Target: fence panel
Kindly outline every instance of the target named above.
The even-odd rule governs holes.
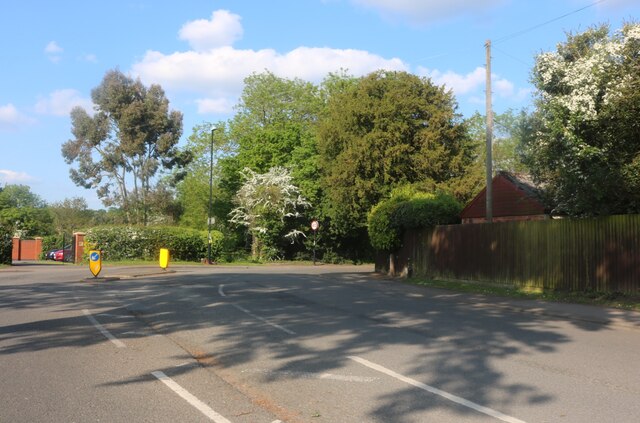
[[[528,221],[439,226],[431,231],[416,231],[406,234],[404,244],[396,256],[396,270],[411,266],[415,275],[463,280],[471,280],[541,289],[586,290],[638,293],[640,285],[640,215],[623,215],[595,219]],[[380,264],[381,269],[389,268]]]

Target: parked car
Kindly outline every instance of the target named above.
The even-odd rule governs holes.
[[[68,262],[73,261],[73,253],[70,244],[62,249],[57,249],[47,252],[46,259],[48,260],[50,259],[56,261],[66,261]]]
[[[45,260],[55,260],[55,254],[59,249],[56,248],[49,251],[45,254]]]

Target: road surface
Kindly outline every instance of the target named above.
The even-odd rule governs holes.
[[[401,422],[637,422],[640,415],[640,331],[633,325],[614,325],[556,316],[538,308],[513,306],[510,302],[411,286],[374,275],[370,266],[176,267],[172,273],[146,269],[105,267],[102,279],[92,280],[88,268],[66,265],[21,265],[0,271],[0,422],[177,422]],[[617,312],[593,309],[594,314]]]

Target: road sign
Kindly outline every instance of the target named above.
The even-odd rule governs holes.
[[[316,220],[312,220],[311,223],[311,228],[313,231],[317,231],[319,227],[319,222]]]
[[[100,272],[102,267],[101,258],[101,252],[97,250],[91,250],[89,254],[90,261],[89,266],[92,273],[94,277],[97,277]]]

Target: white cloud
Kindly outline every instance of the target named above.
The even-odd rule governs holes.
[[[200,99],[196,100],[197,106],[198,104],[197,110],[199,114],[220,114],[227,113],[231,112],[235,103],[225,98],[218,98],[214,99]]]
[[[475,103],[478,93],[485,90],[486,78],[486,72],[484,67],[478,67],[472,71],[466,74],[461,74],[451,71],[442,72],[434,69],[419,68],[418,74],[428,77],[437,85],[444,85],[453,91],[456,96],[475,95],[468,100]],[[514,83],[496,74],[492,74],[492,91],[496,96],[521,101],[530,94],[531,88],[521,88],[516,90]]]
[[[424,0],[420,1],[414,0],[350,0],[355,4],[376,10],[385,17],[398,17],[417,24],[423,24],[462,15],[473,15],[493,8],[503,3],[506,0]]]
[[[44,50],[46,54],[50,61],[54,63],[58,63],[62,58],[61,54],[64,50],[63,48],[58,45],[55,41],[50,41],[46,46]]]
[[[498,79],[495,75],[492,75],[492,84],[493,92],[502,97],[509,97],[513,95],[514,91],[514,84],[511,82],[503,78]]]
[[[45,53],[50,54],[56,54],[61,53],[65,50],[59,46],[56,41],[50,41],[45,48]]]
[[[241,38],[243,34],[243,29],[240,22],[241,17],[226,10],[218,10],[213,12],[211,19],[209,20],[202,19],[188,22],[180,29],[179,35],[180,39],[186,40],[193,49],[197,51],[207,51],[218,47],[227,46],[231,46],[233,42]]]
[[[6,105],[0,105],[0,130],[12,130],[23,124],[30,124],[34,122],[34,120],[23,114],[19,112],[17,108],[12,104],[10,103]]]
[[[166,54],[155,51],[148,51],[140,62],[134,64],[131,72],[147,83],[158,83],[168,90],[196,92],[208,100],[199,102],[199,109],[211,111],[238,98],[242,90],[244,78],[255,72],[261,72],[268,70],[281,77],[292,78],[299,78],[313,82],[319,82],[326,77],[328,73],[348,68],[349,73],[358,76],[380,69],[397,70],[408,70],[408,66],[398,58],[387,59],[363,50],[300,47],[283,54],[271,49],[256,50],[241,50],[227,45],[205,51],[191,51]]]
[[[33,177],[24,172],[17,172],[10,170],[4,169],[0,169],[0,183],[7,184],[18,184],[23,183],[32,182],[37,179]]]
[[[42,114],[58,116],[68,116],[70,112],[74,107],[79,106],[83,108],[89,113],[91,113],[93,109],[93,105],[90,99],[84,98],[81,95],[76,89],[61,89],[50,93],[48,97],[42,98],[36,103],[35,108],[36,112]]]
[[[471,93],[477,91],[480,87],[484,87],[486,76],[485,68],[479,67],[466,75],[462,75],[452,71],[442,72],[438,70],[433,70],[421,67],[418,71],[420,75],[429,77],[436,85],[443,85],[452,90],[457,96]]]

